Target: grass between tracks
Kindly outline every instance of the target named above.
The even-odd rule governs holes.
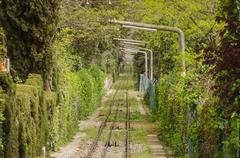
[[[140,111],[139,113],[138,103],[135,97],[133,97],[129,96],[129,102],[131,113],[131,121],[143,121],[145,120],[145,116],[141,115]],[[125,101],[126,99],[122,97],[123,98],[117,98],[119,99],[115,101],[118,102],[119,106],[119,112],[118,116],[117,121],[125,121],[126,113],[125,114],[126,108],[126,103]],[[108,106],[104,106],[104,107],[101,112],[100,117],[101,120],[105,119],[105,115],[108,111],[109,107],[109,105],[111,102],[111,101],[106,104]],[[111,115],[108,121],[111,122],[114,120],[114,116],[115,115]],[[113,114],[117,111],[116,110],[115,107],[112,111]]]
[[[139,112],[139,107],[138,102],[134,93],[132,93],[135,85],[135,81],[130,77],[125,76],[127,75],[122,75],[119,80],[114,84],[114,88],[120,87],[118,92],[115,98],[115,105],[113,106],[112,113],[109,118],[107,126],[104,130],[100,138],[100,142],[105,142],[108,136],[111,124],[114,120],[114,115],[116,112],[116,105],[120,104],[119,105],[119,110],[115,125],[118,129],[114,129],[112,135],[111,142],[117,142],[117,144],[124,146],[126,133],[125,127],[126,115],[126,89],[129,89],[128,104],[129,102],[131,114],[130,118],[132,123],[143,124],[147,121],[147,117],[143,115]],[[138,127],[132,126],[130,131],[131,151],[131,158],[152,158],[151,151],[147,139],[147,129],[140,126]],[[99,129],[95,127],[88,127],[90,128],[83,129],[82,132],[86,133],[85,140],[94,140]],[[109,107],[112,103],[113,95],[109,100],[105,102],[100,114],[99,117],[100,120],[104,120],[106,117],[107,112],[108,114]],[[127,79],[131,79],[128,82]]]

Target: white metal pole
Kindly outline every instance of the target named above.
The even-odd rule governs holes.
[[[144,43],[140,43],[130,42],[121,42],[124,44],[134,45],[139,46],[145,46],[145,44]]]
[[[141,43],[146,44],[148,43],[143,41],[130,39],[117,38],[113,38],[113,40],[120,41],[128,42]]]
[[[10,60],[11,59],[7,58],[7,72],[10,72]]]
[[[123,25],[124,28],[135,29],[148,31],[155,32],[157,32],[157,29],[148,28],[133,26],[127,25]]]
[[[150,71],[151,69],[150,76],[150,80],[153,81],[153,54],[152,50],[149,49],[150,55]]]

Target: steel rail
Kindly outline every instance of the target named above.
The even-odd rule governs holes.
[[[147,42],[138,40],[129,39],[117,38],[113,38],[113,40],[118,41],[131,42],[138,43],[147,44]]]
[[[112,136],[112,133],[116,122],[119,111],[119,103],[118,103],[116,112],[114,117],[114,121],[112,123],[110,127],[110,131],[108,135],[107,141],[105,143],[105,147],[103,151],[103,153],[101,157],[101,158],[105,158],[107,151],[108,147],[109,147]]]
[[[126,89],[126,103],[125,101],[126,105],[126,123],[125,121],[126,127],[125,126],[126,131],[125,146],[125,154],[126,158],[130,158],[130,113],[128,99],[128,89]],[[101,158],[105,158],[107,153],[107,151],[111,142],[112,134],[118,115],[119,111],[119,106],[120,104],[117,105],[117,110],[114,117],[114,121],[112,123],[110,127],[110,131],[109,132],[108,137],[105,143],[105,147],[101,156]],[[127,86],[129,83],[127,78],[127,80]]]
[[[99,142],[100,136],[101,136],[104,129],[105,128],[109,118],[112,112],[112,108],[115,104],[116,102],[115,98],[116,100],[116,96],[122,84],[122,82],[118,87],[112,99],[112,101],[109,107],[108,112],[105,119],[104,120],[99,127],[99,129],[96,137],[91,145],[91,146],[86,157],[87,158],[91,158],[97,146],[98,140]]]
[[[130,158],[131,157],[130,150],[130,110],[128,98],[128,88],[126,91],[126,120],[125,125],[126,131],[125,146],[125,156],[126,158]]]

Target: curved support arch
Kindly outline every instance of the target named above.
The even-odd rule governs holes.
[[[176,27],[173,27],[161,25],[156,25],[140,23],[124,21],[117,20],[113,19],[114,20],[109,20],[110,23],[125,25],[134,26],[141,28],[158,29],[156,30],[164,31],[173,32],[178,34],[179,38],[179,43],[180,47],[179,48],[180,54],[184,54],[185,50],[185,36],[182,30]],[[181,63],[181,75],[184,77],[186,74],[186,68],[185,59],[183,55]]]

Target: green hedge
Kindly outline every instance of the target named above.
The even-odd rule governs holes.
[[[89,69],[82,69],[77,72],[68,72],[60,73],[61,78],[59,78],[57,83],[59,87],[57,101],[56,106],[53,111],[52,122],[53,125],[51,129],[50,136],[50,140],[49,144],[52,150],[56,150],[56,149],[70,140],[76,132],[78,128],[78,120],[84,119],[100,104],[101,98],[103,94],[103,90],[105,75],[101,70],[96,67],[93,67]]]
[[[3,114],[5,101],[4,93],[2,87],[0,87],[0,156],[1,158],[1,154],[3,149],[2,136],[3,136],[2,123],[4,120]]]
[[[103,91],[104,85],[105,76],[104,74],[101,70],[95,67],[93,67],[88,70],[87,69],[83,69],[79,71],[76,73],[70,73],[68,76],[71,81],[73,89],[77,87],[80,87],[76,89],[77,94],[78,94],[76,102],[79,104],[76,108],[78,111],[78,115],[79,119],[83,119],[87,117],[100,103],[101,98],[104,93],[104,89]]]
[[[94,80],[94,84],[95,84],[98,95],[98,97],[99,99],[102,94],[103,96],[104,90],[103,92],[105,78],[106,78],[105,74],[95,65],[96,66],[92,66],[90,69],[90,73]]]
[[[39,117],[38,113],[39,105],[39,100],[38,89],[33,86],[29,85],[17,85],[15,89],[10,90],[4,89],[5,97],[5,102],[3,106],[4,108],[3,112],[5,119],[3,123],[3,129],[2,127],[3,135],[3,142],[4,148],[2,153],[1,151],[1,157],[33,157],[33,155],[36,155],[38,147],[40,146],[36,143],[38,130],[36,130],[39,122]]]
[[[201,67],[196,69],[191,69],[186,77],[181,77],[178,72],[171,72],[168,74],[163,76],[158,83],[157,87],[158,103],[158,109],[155,115],[156,115],[159,131],[160,138],[162,139],[174,150],[177,157],[192,157],[190,158],[207,157],[216,158],[225,156],[232,157],[236,156],[237,148],[239,148],[237,122],[239,119],[239,114],[236,114],[227,118],[222,117],[222,113],[219,104],[219,98],[215,96],[212,88],[214,85],[213,79],[209,75],[204,67]]]
[[[0,122],[1,128],[0,132],[1,136],[0,143],[0,156],[4,158],[32,158],[42,156],[42,149],[45,145],[47,151],[55,151],[62,145],[70,141],[77,131],[78,129],[78,120],[81,119],[86,118],[99,104],[104,91],[103,90],[105,76],[103,72],[96,67],[88,69],[83,69],[78,72],[72,73],[74,72],[60,73],[57,82],[58,86],[55,92],[45,92],[43,89],[43,82],[41,76],[36,74],[30,74],[25,83],[16,85],[16,89],[11,88],[11,86],[4,86],[4,90],[0,89]],[[9,83],[11,80],[7,80]]]

